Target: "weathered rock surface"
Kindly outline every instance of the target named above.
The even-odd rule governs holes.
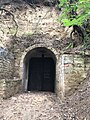
[[[0,47],[0,79],[8,78],[12,78],[13,64],[13,60],[14,58],[12,53],[8,52],[8,50],[2,47]]]

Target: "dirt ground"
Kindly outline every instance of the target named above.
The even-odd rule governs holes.
[[[57,100],[56,95],[55,95],[51,93],[42,93],[38,92],[40,93],[27,93],[19,94],[15,96],[10,98],[10,99],[2,101],[2,103],[0,103],[0,120],[60,120],[61,118],[61,113],[59,109]]]
[[[18,94],[8,99],[4,100],[0,100],[0,120],[90,120],[90,71],[87,78],[83,83],[81,83],[76,92],[71,95],[72,96],[65,97],[65,99],[63,101],[58,98],[57,97],[55,94],[46,92],[33,92]]]

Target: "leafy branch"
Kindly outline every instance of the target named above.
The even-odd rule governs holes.
[[[58,17],[58,21],[62,23],[62,25],[70,27],[71,27],[72,25],[73,29],[70,35],[71,41],[72,39],[72,34],[76,32],[78,33],[78,36],[82,37],[83,41],[87,38],[84,37],[88,36],[85,34],[87,34],[86,29],[84,26],[85,22],[86,23],[90,16],[90,0],[60,0],[60,4],[58,6],[61,10],[61,14],[59,18]],[[90,29],[88,29],[89,30],[90,32]]]

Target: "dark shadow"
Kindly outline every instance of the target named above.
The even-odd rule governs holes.
[[[27,2],[27,3],[36,4],[41,4],[47,6],[54,6],[59,3],[59,0],[23,0]]]

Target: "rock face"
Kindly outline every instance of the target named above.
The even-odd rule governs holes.
[[[0,47],[0,79],[8,78],[12,78],[13,67],[14,59],[13,55],[6,50],[5,48]]]
[[[21,82],[23,82],[19,79],[12,79],[14,80],[10,79],[3,79],[1,80],[0,81],[0,98],[4,98],[5,99],[12,96],[13,95],[19,92],[21,92],[22,87],[21,86]]]
[[[9,10],[7,11],[8,12],[3,11],[1,13],[0,20],[0,71],[0,81],[1,90],[0,88],[1,93],[7,93],[8,90],[8,95],[5,96],[8,97],[21,90],[21,86],[27,91],[28,76],[29,68],[28,70],[29,65],[29,61],[33,56],[36,57],[33,51],[37,48],[41,48],[46,50],[45,52],[47,52],[54,61],[56,66],[55,76],[55,91],[58,96],[62,97],[66,94],[71,94],[84,79],[86,76],[87,70],[89,69],[90,65],[90,61],[89,59],[90,55],[90,51],[83,52],[79,51],[78,53],[73,53],[67,52],[69,53],[62,52],[65,48],[65,46],[69,45],[70,42],[69,35],[71,28],[65,28],[61,27],[59,23],[56,20],[59,14],[57,10],[54,9],[56,8],[51,7],[39,6],[34,9],[32,8],[24,2],[22,2],[12,1],[11,3],[6,5],[5,9]],[[8,13],[9,11],[14,14],[14,21],[12,15]],[[16,88],[16,89],[14,93],[14,88]],[[17,22],[17,27],[16,25]],[[45,54],[44,52],[42,53]]]
[[[42,4],[46,6],[53,6],[59,2],[58,0],[51,0],[53,1],[49,0],[27,0],[28,3],[35,4]]]
[[[64,58],[64,77],[65,89],[65,93],[66,95],[70,95],[75,92],[75,89],[76,91],[78,87],[83,81],[86,77],[87,75],[87,71],[89,70],[90,66],[90,59],[88,55],[80,54],[82,55],[78,54],[65,54],[61,56],[65,57]]]

